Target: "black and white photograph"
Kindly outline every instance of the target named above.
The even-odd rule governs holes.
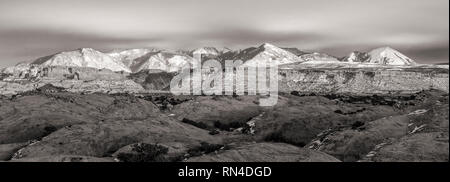
[[[270,167],[269,162],[297,163],[316,162],[336,163],[449,162],[449,0],[172,0],[0,0],[0,162],[5,163],[28,162],[49,162],[152,163],[159,165],[175,163],[182,167],[172,175],[184,176],[199,175],[208,179],[220,172],[189,168],[189,164],[204,163],[258,163],[260,167],[250,167],[241,172],[236,168],[228,168],[219,175],[269,176],[280,172]]]

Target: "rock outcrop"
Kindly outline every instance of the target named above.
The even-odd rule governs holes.
[[[408,93],[412,93],[430,89],[436,89],[449,92],[449,84],[448,69],[444,69],[436,68],[432,69],[418,68],[402,68],[398,69],[380,68],[370,68],[328,69],[280,69],[279,74],[280,81],[279,88],[281,92],[289,92],[294,91],[314,93],[341,93],[364,94]]]
[[[288,144],[278,143],[253,143],[255,144],[250,144],[239,146],[233,149],[228,150],[214,154],[210,154],[198,157],[194,157],[187,160],[189,162],[339,162],[339,160],[327,154],[320,152],[302,148],[299,148]]]

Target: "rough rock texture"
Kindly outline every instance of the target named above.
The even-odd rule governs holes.
[[[124,96],[111,96],[104,94],[92,94],[82,95],[65,92],[59,93],[32,93],[28,95],[16,97],[12,99],[2,99],[0,106],[0,143],[10,143],[25,142],[31,140],[38,139],[66,126],[87,123],[96,123],[99,121],[110,119],[143,119],[153,116],[159,116],[158,112],[159,110],[153,103],[140,99],[132,98]]]
[[[344,161],[355,161],[362,158],[372,150],[377,144],[382,143],[384,139],[389,138],[398,138],[403,136],[408,133],[408,118],[405,116],[395,116],[393,117],[388,117],[373,121],[368,123],[364,125],[364,129],[345,130],[334,134],[328,135],[326,140],[324,144],[319,148],[319,150],[334,156]]]
[[[156,143],[169,145],[176,142],[182,143],[185,148],[199,145],[200,141],[219,142],[214,139],[203,130],[168,119],[148,119],[141,121],[117,121],[103,122],[96,124],[91,124],[75,125],[70,127],[66,127],[59,130],[46,137],[34,144],[26,147],[17,152],[15,158],[26,158],[51,155],[80,155],[100,157],[110,155],[117,150],[124,146],[141,141],[148,143]]]
[[[77,92],[93,92],[114,93],[143,92],[144,88],[140,85],[127,78],[129,74],[125,72],[116,72],[106,69],[99,69],[87,67],[76,67],[54,66],[43,67],[39,66],[33,66],[28,69],[15,69],[10,73],[5,71],[6,76],[0,82],[0,95],[11,95],[32,90],[47,84],[51,84],[55,86],[62,87],[68,91]]]
[[[206,96],[202,97],[197,97],[193,100],[188,101],[175,106],[170,112],[174,114],[181,122],[184,118],[213,128],[213,126],[224,129],[231,128],[239,128],[252,118],[260,114],[262,110],[259,108],[256,97],[248,96],[240,96],[236,98],[229,96],[224,97],[220,96]]]
[[[297,146],[303,147],[316,137],[320,133],[330,128],[338,128],[344,126],[350,126],[356,123],[363,123],[381,118],[385,116],[397,115],[402,112],[389,105],[364,103],[341,101],[320,96],[294,96],[284,95],[279,98],[277,105],[267,109],[263,114],[254,120],[256,126],[254,127],[255,133],[255,137],[259,140],[281,142],[293,144]]]
[[[354,68],[352,69],[281,69],[279,73],[279,88],[281,92],[289,92],[294,91],[316,93],[342,93],[365,94],[400,93],[412,93],[430,89],[438,89],[447,92],[449,91],[449,84],[448,69],[442,69],[436,68],[432,69],[422,68],[403,68],[399,69],[377,68],[368,68],[360,69]]]
[[[16,159],[10,160],[13,162],[113,162],[115,161],[111,158],[101,158],[88,156],[68,155],[56,155],[52,156],[47,156],[28,158]]]
[[[203,156],[190,158],[186,161],[191,162],[340,162],[335,158],[322,152],[296,147],[288,144],[280,143],[254,143],[252,144],[244,144],[231,149],[216,153],[208,154]]]
[[[448,69],[444,68],[422,66],[416,67],[402,67],[380,66],[356,67],[360,65],[345,64],[331,65],[324,65],[323,69],[320,65],[303,63],[299,65],[286,65],[281,67],[278,72],[278,92],[289,93],[293,91],[304,93],[326,94],[333,93],[341,94],[346,93],[350,94],[363,95],[399,93],[415,93],[423,90],[436,89],[449,92],[449,74]],[[171,78],[176,74],[156,74],[143,72],[131,77],[131,78],[145,87],[156,88],[152,85],[169,85]],[[204,70],[202,80],[209,80],[217,76],[217,73],[209,72]],[[225,81],[236,76],[236,70],[232,73],[221,73],[224,81],[223,86],[227,85]],[[245,91],[253,91],[248,89],[248,84],[246,80],[244,84]],[[249,79],[246,70],[244,80]],[[311,67],[307,65],[316,65]],[[267,83],[270,79],[266,79]]]
[[[23,143],[16,143],[4,144],[0,144],[0,161],[3,161],[10,160],[17,151],[27,145],[29,144],[25,142]]]
[[[157,145],[167,149],[163,157],[167,161],[337,161],[336,158],[343,161],[448,161],[448,93],[436,90],[407,95],[387,95],[369,96],[341,95],[335,94],[319,96],[299,93],[281,94],[277,105],[270,107],[258,107],[258,96],[183,96],[143,94],[136,95],[124,94],[83,94],[67,92],[62,88],[47,85],[36,90],[11,97],[0,97],[0,153],[2,160],[21,161],[115,161],[119,154],[127,154],[131,161],[154,161],[149,157],[152,151],[135,152],[132,147],[140,144]]]
[[[359,123],[356,125],[331,128],[320,133],[316,139],[312,140],[308,147],[314,149],[319,150],[334,156],[344,161],[444,161],[448,161],[448,118],[449,114],[448,107],[448,94],[434,91],[434,92],[425,93],[426,96],[420,99],[413,99],[419,101],[398,111],[399,115],[383,117],[379,119]]]
[[[45,85],[49,84],[66,89],[67,91],[81,93],[92,93],[96,92],[103,93],[134,93],[145,92],[145,89],[140,85],[131,80],[94,80],[90,81],[76,80],[42,80],[37,82],[24,81],[18,82],[4,82],[0,81],[0,95],[13,95],[18,94],[36,89]]]
[[[440,132],[433,132],[431,133],[421,133],[414,135],[404,137],[392,144],[382,147],[378,152],[373,158],[372,161],[381,162],[436,162],[449,161],[449,140],[448,133]]]
[[[23,96],[19,96],[9,99],[1,99],[0,106],[0,142],[4,159],[10,158],[17,159],[28,158],[32,161],[42,159],[39,157],[67,155],[98,157],[108,156],[124,146],[138,142],[157,143],[172,147],[172,153],[180,153],[203,142],[214,143],[220,143],[222,138],[215,138],[208,134],[208,131],[175,120],[160,112],[159,108],[151,102],[140,98],[125,94],[110,95],[104,94],[87,94],[83,95],[67,92],[30,92]]]

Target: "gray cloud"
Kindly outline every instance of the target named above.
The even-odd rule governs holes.
[[[116,48],[150,47],[147,45],[156,44],[164,40],[160,38],[126,38],[108,37],[100,35],[80,34],[81,33],[72,32],[41,30],[31,30],[16,30],[0,31],[0,54],[2,59],[0,62],[0,67],[12,65],[20,61],[24,61],[34,59],[38,57],[49,55],[54,53],[68,50],[72,50],[83,47],[88,47],[97,49],[103,51],[109,51]]]
[[[145,47],[156,47],[172,49],[189,49],[201,46],[222,46],[239,49],[267,42],[286,47],[296,47],[307,50],[324,51],[337,56],[343,56],[354,50],[364,50],[387,45],[399,50],[421,62],[448,61],[449,0],[426,1],[422,0],[344,0],[340,1],[318,0],[152,0],[131,0],[127,1],[113,0],[35,0],[31,1],[21,0],[0,0],[0,67],[9,66],[21,61],[61,51],[84,47],[91,47],[102,50],[108,50],[116,48]]]
[[[442,63],[449,62],[449,46],[448,42],[442,44],[430,45],[422,47],[413,47],[405,48],[405,49],[404,53],[410,57],[411,58],[418,61],[419,62]]]

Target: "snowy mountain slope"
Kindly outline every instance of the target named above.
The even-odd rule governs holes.
[[[416,64],[415,61],[409,58],[396,50],[389,47],[383,47],[372,50],[368,54],[370,57],[369,63],[373,63],[385,65],[412,65]]]
[[[197,54],[209,56],[217,56],[222,53],[217,49],[213,47],[201,47],[203,48],[199,48],[194,50],[190,52],[190,56],[196,55]]]
[[[313,52],[315,53],[304,54],[299,57],[305,60],[304,64],[305,62],[305,64],[324,63],[339,63],[340,61],[336,58],[332,56],[323,53]]]
[[[306,54],[310,53],[309,52],[303,51],[297,48],[281,48],[292,53],[296,55],[296,56],[300,56]]]
[[[125,66],[130,67],[133,63],[134,60],[145,55],[146,54],[152,52],[156,52],[159,50],[155,49],[139,48],[135,49],[121,50],[116,50],[106,54],[117,60],[123,63]]]
[[[130,68],[132,72],[138,72],[142,70],[153,69],[157,69],[168,72],[172,72],[180,70],[183,66],[187,65],[191,65],[195,62],[193,58],[186,55],[185,55],[174,53],[164,51],[160,51],[158,52],[151,52],[144,55],[134,60],[132,65],[130,65]]]
[[[367,53],[365,52],[354,51],[347,56],[343,58],[342,57],[342,62],[353,63],[364,63],[371,64],[384,65],[403,66],[412,65],[416,65],[415,61],[409,58],[396,50],[389,47],[382,47],[373,50]]]
[[[342,59],[343,62],[347,62],[352,63],[360,62],[361,63],[368,62],[368,61],[370,57],[366,52],[354,51],[347,56]]]
[[[244,62],[244,66],[257,66],[260,62],[269,65],[278,65],[292,63],[297,62],[301,62],[305,61],[294,54],[290,52],[267,43],[266,43],[258,47],[248,48],[238,52],[236,51],[232,52],[232,51],[225,53],[221,56],[221,60],[241,60]]]
[[[22,63],[22,64],[42,66],[44,67],[49,66],[57,66],[78,67],[88,67],[100,69],[109,69],[113,71],[122,71],[131,72],[129,68],[121,62],[108,55],[90,48],[83,48],[72,51],[63,52],[48,56],[43,57],[28,63]]]
[[[225,60],[242,60],[245,66],[257,66],[258,63],[264,63],[270,65],[279,65],[296,63],[316,65],[317,67],[334,65],[351,64],[346,67],[385,66],[408,66],[417,65],[414,61],[397,51],[388,47],[384,47],[372,50],[368,53],[355,51],[340,60],[334,57],[323,53],[308,53],[295,48],[280,48],[270,44],[266,43],[258,47],[251,47],[243,50],[233,51],[226,51],[212,47],[204,47],[196,49],[192,51],[176,52],[171,52],[153,49],[141,49],[118,50],[107,53],[103,53],[90,48],[83,48],[71,51],[62,52],[40,58],[30,62],[25,62],[3,69],[3,73],[23,72],[27,70],[33,70],[33,67],[59,66],[72,67],[89,67],[99,69],[109,69],[113,71],[138,72],[142,70],[159,70],[169,72],[173,72],[178,70],[185,65],[193,65],[195,59],[189,54],[202,54],[202,61],[209,59],[215,59],[224,63]]]

